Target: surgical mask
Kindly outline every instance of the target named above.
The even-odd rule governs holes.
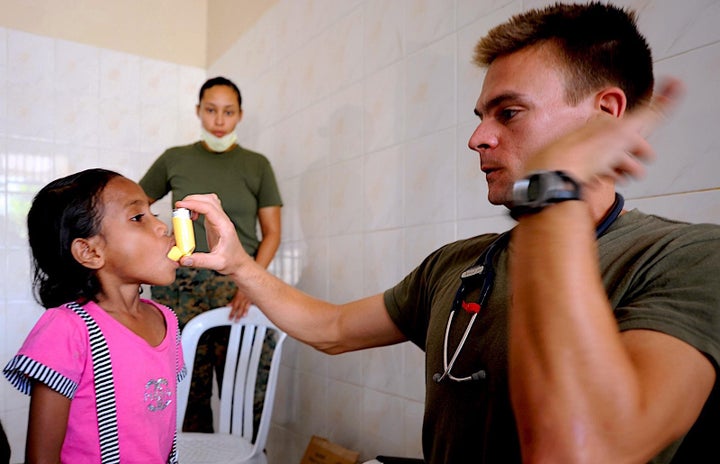
[[[209,132],[203,127],[201,127],[201,140],[214,152],[225,152],[237,142],[237,134],[233,131],[220,138],[215,136]]]

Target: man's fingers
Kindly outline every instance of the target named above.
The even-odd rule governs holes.
[[[685,92],[685,86],[678,78],[666,78],[661,84],[657,93],[653,99],[651,105],[655,107],[656,111],[666,115],[670,113],[673,108],[678,104]]]
[[[649,136],[657,126],[664,122],[680,101],[684,93],[685,87],[679,79],[673,78],[666,78],[660,85],[657,91],[649,103],[631,112],[629,116],[630,122],[643,137]]]
[[[181,258],[179,262],[182,266],[195,267],[214,269],[217,267],[217,263],[215,262],[214,257],[209,254],[205,253],[192,253],[191,255],[185,256]]]

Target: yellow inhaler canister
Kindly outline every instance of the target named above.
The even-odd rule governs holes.
[[[176,262],[182,257],[191,254],[194,250],[195,246],[194,231],[189,209],[183,208],[178,208],[173,210],[172,219],[174,235],[176,243],[168,253],[168,257]]]

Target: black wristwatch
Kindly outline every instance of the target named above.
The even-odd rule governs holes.
[[[525,215],[537,213],[549,205],[565,201],[581,199],[581,187],[579,183],[563,171],[535,171],[524,178],[515,182],[513,188],[513,205],[509,214],[515,219]]]

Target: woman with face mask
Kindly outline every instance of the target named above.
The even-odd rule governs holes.
[[[238,236],[246,251],[265,267],[270,264],[279,246],[281,234],[281,198],[272,168],[267,158],[261,154],[244,148],[237,143],[236,126],[242,117],[242,99],[238,87],[231,81],[223,77],[216,77],[206,81],[201,87],[196,112],[201,124],[201,139],[193,144],[168,149],[157,159],[139,182],[152,203],[171,192],[173,204],[187,195],[199,193],[216,193],[222,202],[223,208],[235,225]],[[243,316],[252,302],[238,290],[232,280],[213,271],[179,267],[175,283],[165,287],[152,287],[152,298],[176,310],[181,329],[194,316],[213,308],[227,305],[231,305],[231,319],[237,319]],[[206,332],[196,356],[188,405],[183,431],[213,432],[212,412],[210,406],[213,370],[221,383],[227,337],[227,327]],[[194,222],[196,251],[208,251],[204,225],[202,219]],[[256,404],[261,404],[264,393],[259,391],[256,395]],[[266,348],[271,350],[274,341],[270,337],[266,342]],[[259,223],[262,238],[256,235]]]

